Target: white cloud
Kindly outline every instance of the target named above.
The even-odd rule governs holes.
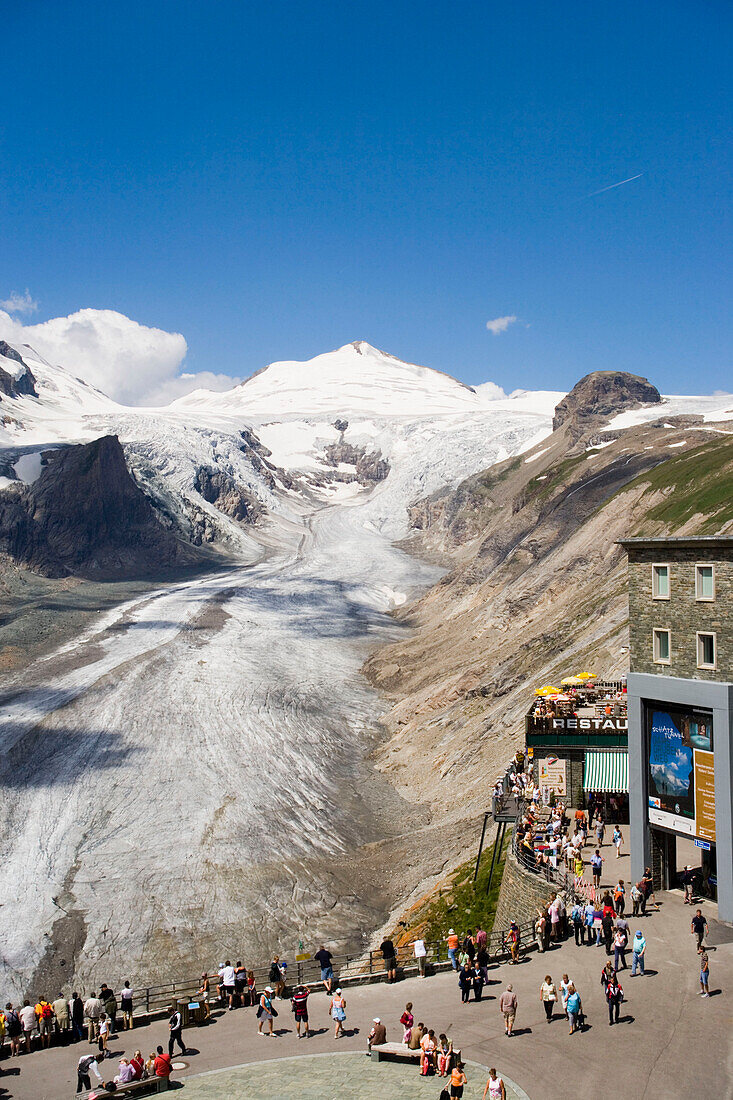
[[[238,380],[206,372],[199,374],[185,374],[180,371],[188,349],[184,335],[142,325],[119,313],[111,310],[82,309],[66,317],[54,318],[36,325],[24,325],[0,309],[0,337],[14,344],[29,344],[46,359],[91,383],[114,399],[127,404],[162,404],[198,388],[226,389],[236,384]]]
[[[475,386],[474,388],[485,400],[501,400],[508,397],[502,387],[493,382],[489,381]]]
[[[509,326],[515,323],[518,319],[516,315],[505,315],[486,322],[486,328],[495,336],[507,330]]]
[[[0,300],[0,309],[12,313],[20,314],[37,312],[38,306],[38,302],[31,298],[28,288],[27,287],[23,295],[13,290],[7,300]]]

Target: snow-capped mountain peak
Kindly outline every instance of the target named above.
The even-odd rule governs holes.
[[[189,409],[195,405],[211,410],[219,408],[239,411],[243,414],[258,417],[297,415],[303,416],[314,415],[426,416],[478,410],[486,403],[471,387],[440,371],[406,362],[359,339],[306,361],[281,361],[270,364],[230,391],[223,393],[196,392],[174,402],[173,409]]]

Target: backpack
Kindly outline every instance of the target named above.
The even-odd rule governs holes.
[[[41,1017],[45,1019],[51,1018],[53,1015],[53,1010],[50,1004],[46,1003],[42,1006],[41,1013]]]

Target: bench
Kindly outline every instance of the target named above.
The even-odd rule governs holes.
[[[377,1061],[389,1059],[402,1059],[419,1062],[421,1053],[420,1049],[412,1049],[403,1043],[386,1043],[376,1046],[372,1046],[371,1051],[372,1057]]]
[[[133,1096],[157,1093],[168,1090],[168,1079],[156,1076],[152,1076],[145,1079],[141,1079],[117,1085],[115,1092],[110,1092],[101,1085],[91,1090],[95,1096],[101,1100],[108,1097]]]

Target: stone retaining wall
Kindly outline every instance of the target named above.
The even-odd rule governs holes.
[[[494,932],[508,929],[512,918],[520,925],[536,918],[536,911],[547,902],[554,887],[541,876],[530,873],[522,868],[509,847],[507,851],[502,881],[493,926]]]

